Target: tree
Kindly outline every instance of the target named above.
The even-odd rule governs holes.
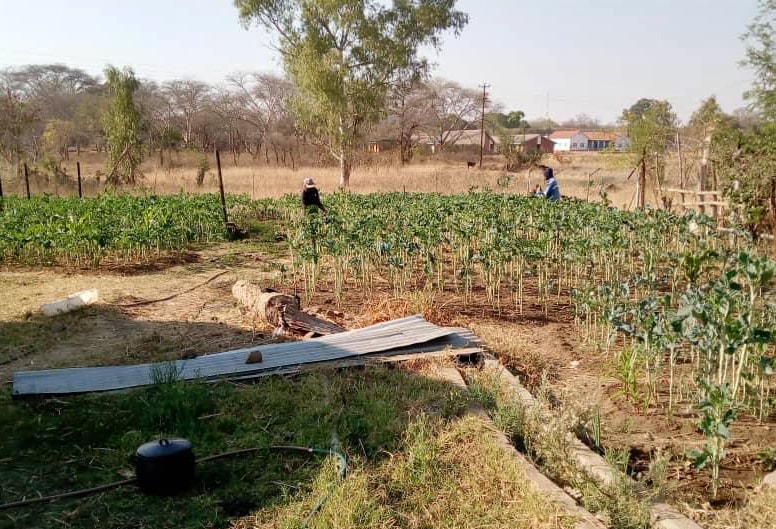
[[[24,150],[23,141],[25,136],[33,124],[38,121],[38,112],[29,102],[25,100],[8,85],[3,86],[4,83],[0,83],[0,119],[0,155],[16,168],[17,174]]]
[[[744,124],[738,115],[742,128],[732,130],[724,136],[723,148],[719,149],[718,166],[724,191],[731,202],[738,205],[737,211],[742,212],[741,222],[755,235],[767,229],[776,235],[776,0],[758,0],[759,12],[742,37],[747,44],[746,54],[742,64],[753,70],[754,80],[751,89],[744,94],[751,103],[750,110],[760,115],[748,116]]]
[[[715,165],[722,161],[716,156],[726,152],[723,146],[727,141],[734,126],[734,120],[725,114],[717,102],[716,97],[712,95],[701,103],[701,107],[692,114],[687,129],[700,147],[700,167],[698,187],[700,191],[712,188],[716,190],[718,186],[717,177],[717,172],[713,170]],[[712,175],[714,180],[713,185],[710,186],[710,179]]]
[[[226,86],[220,86],[215,88],[211,99],[210,110],[218,117],[220,134],[225,136],[228,147],[232,153],[235,164],[239,160],[239,156],[241,152],[240,119],[240,106],[235,95]]]
[[[479,120],[482,102],[482,97],[479,91],[462,87],[457,83],[436,78],[425,85],[425,92],[429,102],[429,119],[426,125],[426,131],[441,148],[456,142],[463,134],[464,130],[474,126]]]
[[[42,136],[42,142],[45,150],[48,155],[57,155],[60,161],[70,158],[68,152],[70,143],[76,132],[75,125],[72,121],[55,119],[48,122]]]
[[[735,127],[750,130],[757,125],[761,124],[762,120],[761,116],[749,108],[737,108],[732,113],[731,117]]]
[[[564,121],[561,125],[562,127],[572,129],[595,129],[600,128],[600,122],[596,119],[584,113],[580,113],[572,119]]]
[[[55,97],[68,96],[74,96],[96,86],[98,82],[96,78],[79,69],[60,64],[49,64],[47,65],[28,65],[8,70],[7,74],[12,87],[26,98],[43,100]]]
[[[745,93],[745,98],[752,102],[752,107],[763,114],[768,120],[776,120],[776,0],[758,0],[759,12],[742,37],[747,44],[745,57],[742,64],[751,68],[755,75],[753,85],[750,90]]]
[[[122,71],[110,65],[104,72],[111,97],[111,103],[108,111],[104,116],[104,126],[108,144],[109,164],[107,181],[114,186],[122,182],[133,184],[141,174],[139,169],[143,156],[141,136],[142,132],[142,116],[134,100],[134,94],[138,91],[140,84],[131,68],[126,68]]]
[[[633,149],[639,157],[645,154],[663,156],[669,143],[673,141],[678,124],[678,120],[669,102],[642,98],[628,109],[624,110],[621,120],[627,128],[627,133]]]
[[[526,121],[524,112],[518,110],[516,111],[512,111],[507,114],[500,112],[491,112],[486,115],[486,121],[492,126],[507,129],[526,129],[530,127],[530,124]]]
[[[663,182],[665,174],[665,153],[670,143],[674,140],[678,124],[678,120],[669,102],[642,98],[628,109],[624,110],[621,120],[627,128],[627,132],[631,145],[631,150],[634,154],[634,161],[641,165],[639,206],[644,206],[646,180],[648,176],[652,176],[659,186]]]
[[[349,185],[354,149],[366,130],[378,121],[385,111],[388,92],[391,86],[407,72],[425,72],[430,64],[418,55],[420,47],[440,48],[440,32],[451,29],[458,34],[468,21],[467,15],[454,9],[457,0],[396,0],[389,8],[375,1],[363,0],[233,0],[245,26],[254,23],[274,32],[287,74],[298,90],[291,104],[300,125],[328,149],[341,165],[340,187]]]
[[[39,118],[26,132],[30,141],[34,158],[38,156],[42,142],[42,136],[49,122],[53,120],[73,121],[80,106],[90,95],[93,91],[98,90],[98,79],[79,69],[59,64],[45,64],[43,65],[28,65],[7,69],[1,73],[6,84],[19,98],[35,108]],[[74,134],[71,139],[78,141],[81,137]]]
[[[506,117],[506,124],[505,124],[507,128],[518,129],[528,128],[530,125],[525,119],[525,113],[519,110],[510,112]]]
[[[730,201],[740,207],[734,209],[742,214],[737,220],[742,224],[755,236],[764,231],[769,231],[776,236],[776,123],[769,122],[759,125],[752,130],[733,130],[723,139],[725,140],[716,151],[715,159],[720,176],[723,191]]]
[[[146,141],[149,149],[159,149],[159,165],[164,166],[164,155],[165,151],[177,150],[184,142],[182,129],[169,92],[152,81],[144,81],[132,98],[143,116],[143,129],[147,136]]]
[[[547,134],[551,133],[553,130],[557,129],[560,125],[549,117],[541,117],[543,118],[530,119],[529,122],[535,127],[543,131]]]
[[[228,77],[228,81],[233,91],[232,98],[237,110],[236,116],[248,133],[239,135],[247,151],[255,157],[259,157],[262,145],[265,149],[265,161],[268,162],[267,143],[271,143],[276,152],[279,143],[287,144],[287,135],[294,135],[293,126],[289,126],[289,116],[290,102],[294,94],[294,86],[287,79],[271,74],[252,72],[254,73],[237,73]],[[215,112],[224,117],[227,110],[224,106],[228,101],[222,97]]]
[[[400,161],[402,165],[408,163],[412,158],[418,132],[431,121],[431,102],[421,80],[413,76],[402,80],[393,87],[388,98],[388,115],[381,125],[382,138],[395,138],[399,145]]]
[[[211,88],[206,84],[195,80],[188,79],[184,80],[175,80],[165,83],[162,89],[166,96],[173,114],[181,120],[181,129],[185,146],[190,147],[193,142],[193,132],[196,120],[204,110],[208,102]]]
[[[105,148],[105,135],[102,117],[107,110],[109,102],[107,90],[104,86],[96,87],[81,95],[74,112],[73,121],[75,124],[75,135],[73,139],[76,143],[76,147],[80,150],[81,146],[91,145],[99,149]]]

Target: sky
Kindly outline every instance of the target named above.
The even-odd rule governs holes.
[[[751,83],[752,74],[738,64],[746,48],[739,38],[756,14],[757,0],[459,0],[457,8],[469,14],[470,22],[459,37],[446,33],[440,53],[429,50],[424,54],[436,65],[434,74],[472,88],[487,82],[490,98],[507,110],[523,110],[530,119],[548,116],[559,122],[583,113],[605,122],[614,122],[628,106],[643,97],[669,100],[681,120],[686,120],[707,96],[716,95],[723,109],[730,112],[745,105],[742,95]],[[0,0],[0,68],[36,63],[62,63],[97,74],[108,64],[132,66],[140,77],[161,81],[177,78],[191,78],[213,83],[222,82],[229,73],[237,71],[283,71],[269,36],[258,27],[242,28],[231,0],[133,0],[125,2],[98,0]]]

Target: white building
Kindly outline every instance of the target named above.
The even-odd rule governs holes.
[[[574,131],[568,130],[554,131],[549,137],[555,144],[555,152],[572,151],[584,151],[588,149],[588,139],[586,135],[578,130]]]

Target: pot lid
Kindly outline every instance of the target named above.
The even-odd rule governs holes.
[[[175,455],[185,452],[190,452],[192,449],[192,445],[188,440],[180,438],[175,438],[171,439],[162,439],[146,443],[137,448],[136,456],[146,458],[157,458]]]

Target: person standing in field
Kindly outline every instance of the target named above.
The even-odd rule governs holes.
[[[302,205],[306,212],[312,207],[318,208],[326,214],[326,209],[320,199],[319,192],[313,179],[309,177],[304,179],[301,197]]]
[[[554,176],[553,169],[549,167],[544,167],[545,188],[543,194],[545,198],[551,201],[556,201],[560,200],[561,196],[558,184]]]

